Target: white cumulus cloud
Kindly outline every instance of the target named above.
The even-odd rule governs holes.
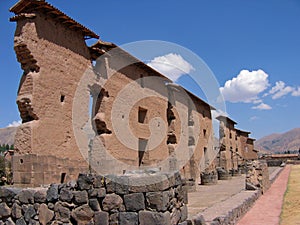
[[[300,96],[300,87],[299,87],[295,89],[294,89],[292,93],[292,96],[296,96],[294,97]]]
[[[220,90],[223,95],[225,100],[235,103],[240,102],[250,103],[251,102],[256,103],[260,102],[259,95],[267,89],[269,85],[268,75],[263,70],[251,71],[246,70],[242,70],[238,75],[231,80],[226,81],[224,87],[221,87]]]
[[[181,55],[173,53],[169,53],[169,54],[162,56],[155,57],[154,59],[150,61],[147,65],[153,68],[166,76],[173,81],[177,81],[182,75],[188,74],[192,71],[195,70],[192,65],[185,60]]]
[[[256,106],[253,106],[252,109],[265,110],[270,110],[273,108],[271,106],[264,103],[262,103]]]
[[[264,96],[266,96],[270,94],[271,96],[272,94],[272,99],[278,99],[286,95],[295,91],[295,88],[294,88],[290,86],[286,86],[286,85],[283,81],[280,81],[276,82],[276,83],[274,87],[272,87],[272,88],[269,92],[269,93]]]
[[[18,121],[14,121],[10,123],[7,127],[17,127],[21,125],[22,123],[22,121],[20,120]]]

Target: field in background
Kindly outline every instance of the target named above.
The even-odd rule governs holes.
[[[282,213],[281,214],[281,225],[300,225],[300,165],[294,165],[296,166],[292,166],[288,184],[287,190],[285,194]]]

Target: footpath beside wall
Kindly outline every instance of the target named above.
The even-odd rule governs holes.
[[[49,224],[77,224],[81,225],[85,224],[110,225],[127,225],[131,224],[135,225],[180,224],[187,219],[187,192],[179,173],[170,174],[155,173],[151,171],[147,173],[138,173],[121,176],[107,176],[107,177],[92,175],[80,174],[77,181],[66,184],[53,184],[48,188],[38,188],[30,189],[10,188],[4,187],[0,189],[0,224],[5,224],[9,225],[14,224],[20,225],[31,224],[40,224],[44,225]]]
[[[250,209],[258,198],[269,189],[271,183],[273,183],[278,176],[282,169],[283,168],[279,168],[273,171],[273,173],[269,175],[268,167],[266,162],[262,160],[256,161],[247,162],[245,186],[245,189],[223,201],[221,201],[206,209],[192,218],[193,224],[202,225],[232,225],[236,224],[241,217]]]

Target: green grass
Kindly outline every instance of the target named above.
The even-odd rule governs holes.
[[[283,225],[300,225],[300,165],[295,165],[297,166],[292,166],[291,171],[289,178],[287,190],[285,194],[284,199],[282,211],[280,218],[280,224]]]

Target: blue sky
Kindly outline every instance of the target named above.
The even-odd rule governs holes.
[[[296,0],[265,0],[239,1],[235,0],[225,1],[218,0],[162,1],[141,1],[133,0],[129,1],[119,0],[103,1],[95,0],[85,1],[73,0],[72,2],[63,0],[49,0],[49,2],[76,20],[99,34],[102,40],[113,42],[119,45],[142,40],[161,40],[175,43],[189,49],[203,59],[213,72],[218,81],[226,100],[227,112],[233,120],[238,122],[237,128],[251,131],[254,138],[258,138],[271,133],[284,132],[296,127],[300,127],[300,89],[300,22],[300,2]],[[0,2],[0,21],[1,25],[0,48],[0,64],[2,69],[0,95],[0,127],[5,127],[14,121],[19,121],[19,115],[15,101],[17,90],[22,73],[13,50],[13,39],[15,24],[7,21],[12,14],[7,11],[16,1],[9,0]]]

